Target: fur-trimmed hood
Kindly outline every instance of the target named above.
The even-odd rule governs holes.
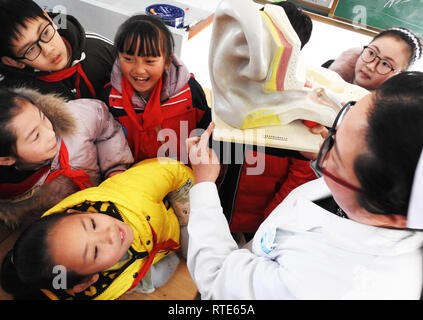
[[[62,168],[61,150],[67,150],[67,165],[73,170],[83,170],[88,176],[94,187],[113,171],[125,171],[133,162],[133,157],[122,128],[114,119],[105,103],[95,99],[86,99],[66,100],[55,94],[42,94],[35,90],[22,87],[12,89],[23,98],[27,99],[40,109],[51,122],[56,133],[59,149],[56,155],[47,164],[43,163],[36,168],[9,166],[5,169],[10,169],[0,184],[1,200],[0,219],[10,224],[17,224],[22,221],[23,217],[35,212],[40,213],[51,207],[70,194],[76,191],[74,182],[66,176],[60,176],[52,181],[45,183],[49,174]],[[10,179],[15,175],[26,171],[30,174],[18,179]],[[46,165],[50,166],[44,171]]]
[[[68,112],[64,106],[68,101],[62,97],[56,94],[43,94],[38,91],[37,90],[23,87],[19,88],[12,89],[15,93],[28,100],[32,103],[43,112],[45,116],[49,119],[53,126],[56,133],[59,137],[65,135],[71,134],[75,132],[76,128],[76,119]]]

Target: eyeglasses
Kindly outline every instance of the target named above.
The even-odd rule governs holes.
[[[323,142],[318,154],[317,158],[311,162],[311,166],[314,171],[320,176],[324,175],[331,179],[337,183],[353,191],[360,193],[364,193],[360,188],[355,186],[344,180],[334,175],[329,172],[323,167],[323,163],[326,158],[328,153],[334,145],[335,141],[334,136],[345,115],[356,102],[352,101],[346,104],[340,111],[334,121],[333,126],[329,130],[328,135]]]
[[[373,49],[367,46],[364,46],[362,52],[360,56],[363,61],[367,63],[371,63],[372,62],[378,57],[379,61],[376,66],[376,72],[377,72],[382,75],[388,74],[390,72],[398,72],[401,70],[397,69],[397,70],[393,68],[390,62],[384,59],[383,59],[379,56],[377,54]]]
[[[56,30],[50,21],[43,30],[40,35],[40,36],[37,41],[32,44],[25,52],[23,56],[19,57],[15,57],[15,59],[26,59],[30,61],[33,61],[38,58],[38,57],[41,53],[42,49],[39,43],[40,42],[47,43],[51,41],[54,36],[56,32]]]

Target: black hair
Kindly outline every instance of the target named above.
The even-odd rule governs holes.
[[[293,28],[297,34],[301,42],[301,50],[309,40],[311,36],[313,26],[311,18],[306,14],[298,7],[294,3],[286,1],[276,2],[271,4],[277,5],[283,8]]]
[[[369,150],[358,156],[354,163],[354,169],[364,193],[358,195],[358,201],[366,210],[373,213],[406,215],[415,171],[423,145],[423,72],[403,72],[390,78],[385,82],[374,92],[373,97],[374,106],[368,115],[368,127],[366,135],[366,140]]]
[[[42,289],[55,290],[53,283],[54,277],[58,275],[53,272],[54,264],[49,253],[49,249],[48,238],[52,229],[60,220],[69,215],[67,212],[60,212],[49,215],[38,220],[26,228],[15,243],[13,250],[9,251],[3,261],[1,271],[1,285],[5,291],[13,295],[15,299],[23,299]],[[66,283],[68,288],[71,288],[87,277],[70,270],[66,270]]]
[[[154,16],[144,15],[135,15],[126,20],[119,28],[116,34],[114,41],[115,46],[118,52],[122,53],[126,53],[130,55],[147,56],[160,57],[163,53],[166,63],[170,62],[174,49],[174,40],[170,31],[160,18]],[[135,52],[138,40],[140,44],[137,52]]]
[[[19,39],[17,38],[23,35],[19,33],[18,28],[20,27],[27,28],[27,22],[30,20],[34,20],[38,18],[47,19],[42,9],[38,4],[31,0],[0,0],[0,57],[7,56],[13,58],[15,55],[13,51],[11,41]]]
[[[21,110],[22,103],[21,102],[28,99],[20,95],[9,89],[4,88],[0,88],[0,157],[12,156],[16,156],[15,150],[16,146],[16,142],[17,138],[10,128],[10,123],[12,120]]]
[[[372,42],[377,39],[386,36],[391,36],[397,39],[405,42],[408,46],[410,50],[410,56],[407,63],[407,68],[421,58],[422,54],[422,45],[420,40],[418,36],[414,34],[411,30],[403,27],[392,27],[381,32],[375,36],[372,40]]]

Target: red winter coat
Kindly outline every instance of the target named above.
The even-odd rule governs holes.
[[[155,122],[154,115],[147,118],[147,114],[151,106],[142,101],[139,97],[131,97],[131,101],[125,104],[122,94],[124,84],[119,65],[115,64],[112,74],[112,86],[109,97],[110,111],[118,122],[122,124],[130,147],[133,153],[136,162],[149,158],[154,158],[158,156],[169,156],[188,164],[188,158],[185,145],[186,138],[197,128],[206,129],[211,120],[211,114],[203,90],[193,76],[188,73],[185,67],[179,59],[174,57],[171,67],[164,73],[160,97],[160,109],[159,114],[162,119]],[[158,132],[163,134],[164,141],[158,141]],[[148,123],[154,122],[153,126],[148,127]]]
[[[251,157],[257,158],[257,151],[247,150],[244,163],[238,177],[237,185],[233,202],[232,213],[230,223],[230,228],[232,232],[243,232],[254,233],[262,222],[285,197],[294,189],[302,184],[317,178],[310,166],[310,161],[301,160],[291,157],[282,157],[268,154],[264,155],[265,164],[263,173],[259,175],[247,175],[247,168],[253,168],[258,165],[252,162]]]

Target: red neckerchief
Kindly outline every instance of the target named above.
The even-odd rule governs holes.
[[[161,77],[153,90],[147,103],[143,115],[143,123],[139,122],[133,107],[131,99],[134,92],[134,90],[132,86],[127,79],[123,75],[121,84],[122,88],[122,101],[123,107],[125,111],[129,117],[134,123],[139,131],[150,129],[153,129],[162,124],[163,119],[160,102],[160,97],[162,86],[162,77]]]
[[[65,176],[69,178],[82,190],[88,187],[92,187],[89,177],[85,171],[81,170],[72,170],[69,164],[69,158],[68,151],[65,144],[62,139],[61,143],[59,155],[59,160],[61,169],[54,171],[47,176],[46,182],[52,181],[61,175]]]
[[[50,168],[50,164],[48,164],[39,169],[33,174],[20,183],[8,183],[0,184],[0,199],[9,199],[23,194],[32,188],[39,180],[43,176],[48,172]]]
[[[80,79],[82,76],[93,98],[96,98],[96,94],[93,86],[89,80],[81,66],[80,62],[73,66],[47,75],[45,75],[36,77],[42,81],[51,82],[58,82],[62,80],[66,79],[70,77],[77,72],[76,78],[75,85],[77,92],[77,97],[81,99],[80,86]],[[62,38],[67,44],[69,44],[66,39]]]
[[[176,251],[180,246],[178,243],[171,239],[166,240],[165,242],[157,243],[157,236],[154,230],[150,225],[153,237],[153,248],[151,252],[150,252],[147,260],[141,268],[138,273],[138,275],[134,281],[133,282],[131,286],[127,291],[129,291],[133,289],[145,275],[151,266],[157,253],[161,251]]]

